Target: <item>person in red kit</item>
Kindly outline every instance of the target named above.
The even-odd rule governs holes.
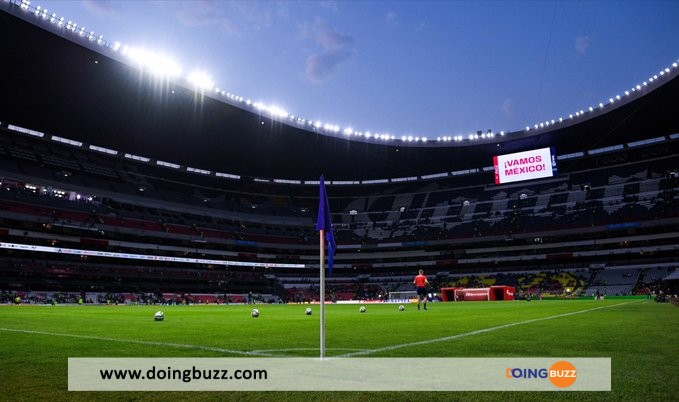
[[[424,310],[428,310],[427,307],[427,298],[426,287],[429,283],[426,276],[425,277],[424,272],[421,268],[418,275],[414,279],[412,283],[416,285],[418,298],[418,310],[420,310],[420,304],[423,300],[424,304]]]

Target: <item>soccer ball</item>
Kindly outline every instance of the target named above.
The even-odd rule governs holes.
[[[399,307],[399,311],[403,311],[405,310],[405,306],[404,305],[400,305]]]
[[[366,312],[366,308],[365,306],[361,306],[359,309],[360,314],[361,313],[365,313]]]
[[[159,311],[155,313],[154,318],[155,321],[163,321],[164,319],[164,313],[161,311]]]
[[[258,309],[254,308],[256,309],[252,309],[251,314],[252,317],[257,318],[259,315],[260,314]]]
[[[312,315],[312,309],[310,308],[306,308],[305,313],[307,315]]]

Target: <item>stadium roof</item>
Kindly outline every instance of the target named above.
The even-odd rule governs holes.
[[[565,123],[476,141],[451,142],[426,146],[398,141],[390,145],[380,142],[356,141],[281,121],[272,116],[207,95],[178,80],[160,79],[123,62],[106,49],[98,49],[96,39],[69,34],[63,26],[33,16],[12,3],[2,2],[0,8],[0,49],[0,73],[3,95],[0,99],[0,122],[20,126],[89,144],[193,167],[251,177],[315,180],[322,174],[332,180],[363,180],[426,175],[492,165],[493,155],[553,145],[559,155],[606,147],[679,132],[679,120],[674,109],[679,95],[679,81],[676,68],[651,85],[642,87],[630,100],[601,106]]]

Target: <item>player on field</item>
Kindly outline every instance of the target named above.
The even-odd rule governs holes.
[[[417,290],[418,302],[418,310],[420,310],[420,304],[423,300],[424,304],[424,310],[427,310],[427,299],[426,286],[430,284],[422,269],[420,269],[418,275],[414,279],[412,283],[416,285]]]

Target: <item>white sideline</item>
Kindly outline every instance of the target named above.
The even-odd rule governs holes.
[[[164,342],[145,341],[141,340],[121,339],[83,335],[61,333],[57,333],[42,331],[5,328],[0,328],[0,331],[12,332],[30,334],[67,337],[81,339],[85,339],[103,341],[108,341],[133,344],[138,344],[156,346],[170,347],[188,349],[195,349],[223,353],[251,356],[274,357],[275,355],[268,353],[253,351],[245,351],[226,349],[222,348],[199,345],[184,344]]]
[[[433,343],[449,341],[465,337],[494,331],[520,325],[528,324],[541,321],[569,316],[593,311],[601,309],[624,305],[631,303],[640,302],[636,300],[612,305],[596,307],[594,308],[556,315],[517,322],[502,325],[473,331],[445,337],[395,345],[374,349],[370,349],[357,352],[349,353],[336,356],[336,358],[341,358],[361,356],[387,351],[415,346],[425,345]]]

